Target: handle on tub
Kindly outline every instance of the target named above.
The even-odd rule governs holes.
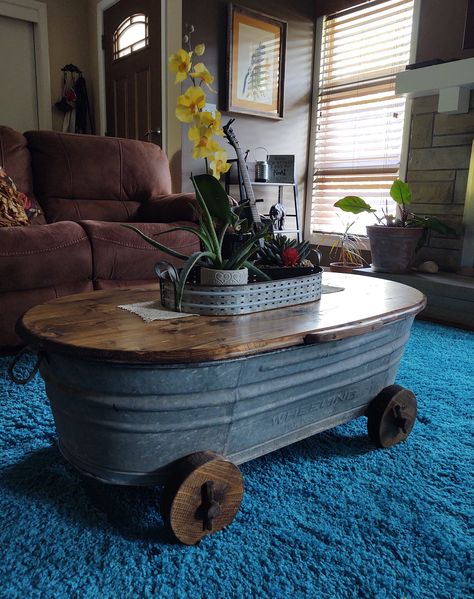
[[[32,353],[35,354],[36,352],[27,346],[16,355],[8,367],[8,375],[10,379],[14,382],[19,385],[25,385],[31,381],[34,377],[38,371],[39,367],[44,356],[43,352],[38,352],[36,361],[30,374],[25,378],[20,378],[15,375],[14,370],[16,366],[23,356],[28,353]]]
[[[340,340],[360,335],[380,329],[383,325],[383,321],[379,319],[375,319],[356,324],[346,325],[326,331],[311,333],[307,334],[304,339],[304,343],[308,345],[311,344],[321,343]]]

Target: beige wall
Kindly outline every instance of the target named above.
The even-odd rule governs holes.
[[[88,84],[88,93],[92,93],[89,76],[90,70],[89,32],[88,9],[88,0],[42,0],[47,6],[49,41],[49,49],[51,80],[51,89],[53,125],[53,129],[58,130],[62,127],[63,114],[54,107],[54,103],[58,100],[61,90],[62,73],[61,68],[66,64],[72,63],[78,66],[83,72]]]
[[[305,192],[308,160],[308,144],[310,124],[310,106],[312,91],[312,75],[314,32],[314,17],[311,3],[306,0],[294,0],[290,3],[285,0],[242,0],[238,3],[288,22],[284,100],[284,119],[279,121],[241,114],[223,113],[223,124],[232,116],[236,119],[233,128],[243,150],[250,149],[249,161],[254,162],[255,148],[262,146],[268,149],[270,154],[294,154],[296,162],[296,176],[299,187],[301,215]],[[214,85],[219,91],[219,99],[209,93],[207,101],[223,106],[225,86],[227,10],[228,0],[207,0],[206,11],[195,11],[195,0],[183,0],[183,23],[192,23],[195,28],[193,43],[204,42],[207,46],[204,61],[216,78]],[[192,171],[195,175],[203,170],[203,160],[192,160],[190,143],[187,138],[186,127],[183,127],[182,154],[183,189],[190,190],[189,178]],[[270,205],[277,201],[277,190],[273,188],[260,188],[255,193],[266,201],[258,207],[260,213],[267,213]],[[288,194],[285,204],[288,213],[293,213],[291,199]],[[234,150],[229,147],[229,158],[235,158]],[[288,228],[294,228],[294,222],[288,219]]]

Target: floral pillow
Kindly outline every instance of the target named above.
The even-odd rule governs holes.
[[[29,225],[30,220],[42,213],[38,205],[25,194],[17,190],[16,186],[12,180],[7,174],[4,169],[0,166],[0,226],[4,227]]]

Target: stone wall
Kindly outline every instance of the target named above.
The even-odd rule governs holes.
[[[418,98],[413,101],[407,180],[411,183],[413,195],[413,210],[416,214],[436,216],[460,232],[458,238],[448,237],[432,234],[427,246],[420,251],[419,260],[435,260],[443,270],[456,271],[459,267],[462,245],[462,223],[469,165],[474,134],[474,91],[471,95],[470,110],[467,114],[443,114],[437,113],[438,96],[429,96]]]

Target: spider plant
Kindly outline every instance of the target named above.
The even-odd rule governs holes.
[[[329,254],[330,258],[335,258],[336,262],[344,266],[361,266],[366,262],[362,256],[359,249],[361,240],[357,235],[350,233],[350,229],[354,226],[356,220],[346,222],[343,232],[337,236],[337,238],[331,246]]]

